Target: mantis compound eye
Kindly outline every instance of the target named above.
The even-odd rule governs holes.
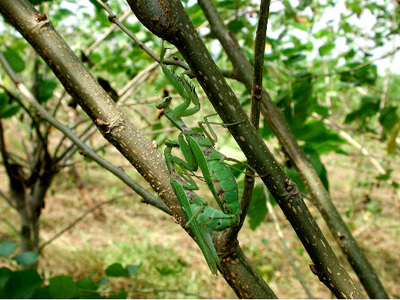
[[[157,104],[156,103],[156,108],[158,109],[162,109],[166,108],[170,105],[172,98],[170,96],[166,96],[168,97],[165,97],[162,101]]]

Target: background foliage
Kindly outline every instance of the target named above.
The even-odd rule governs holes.
[[[284,1],[272,3],[268,28],[263,83],[275,102],[281,109],[292,131],[326,187],[333,195],[340,210],[353,230],[368,236],[366,247],[374,242],[385,248],[391,236],[398,236],[399,176],[395,171],[398,165],[400,120],[399,101],[399,69],[394,67],[398,60],[399,6],[393,1]],[[123,196],[128,189],[102,174],[95,165],[82,162],[82,158],[77,152],[67,164],[74,163],[84,181],[84,186],[96,203],[114,198],[103,212],[106,218],[84,222],[44,249],[39,271],[17,269],[36,257],[14,257],[17,263],[4,260],[8,267],[0,269],[0,295],[26,297],[41,296],[84,297],[82,290],[91,290],[90,298],[110,291],[103,288],[103,278],[89,279],[86,273],[105,271],[106,276],[119,276],[129,278],[112,286],[115,297],[144,296],[147,288],[156,282],[162,292],[152,291],[149,297],[182,295],[185,284],[179,288],[176,277],[190,277],[195,284],[189,285],[197,296],[203,291],[201,286],[211,281],[205,276],[190,270],[192,276],[183,276],[195,259],[188,239],[184,244],[187,251],[157,256],[165,251],[177,251],[171,246],[177,242],[166,238],[163,233],[152,235],[150,240],[143,241],[148,232],[160,230],[159,222],[171,223],[168,217],[136,203],[131,208],[133,196]],[[94,1],[35,1],[47,14],[56,28],[97,78],[108,83],[110,94],[120,93],[118,103],[150,139],[162,145],[165,140],[177,134],[166,120],[157,118],[154,105],[166,91],[173,92],[156,67],[142,74],[143,70],[153,63],[152,59],[118,29],[109,34],[110,23],[104,10]],[[0,49],[24,84],[30,88],[42,105],[51,110],[61,104],[56,117],[80,133],[86,118],[82,112],[71,108],[71,101],[47,67],[10,25],[1,22]],[[248,233],[259,241],[253,244],[251,239],[243,237],[243,243],[264,278],[274,284],[280,281],[285,297],[299,296],[284,289],[295,284],[279,271],[284,262],[273,263],[271,257],[280,250],[269,245],[278,239],[262,235],[271,221],[265,199],[271,197],[257,184],[248,216],[249,228],[262,233]],[[51,187],[41,221],[42,239],[47,240],[75,219],[64,215],[63,209],[68,207],[75,218],[82,213],[82,204],[76,195],[67,191],[75,186],[74,177],[64,169]],[[214,1],[229,29],[235,34],[247,58],[252,62],[258,5],[255,1]],[[26,112],[13,98],[9,91],[16,93],[9,79],[1,69],[0,113],[6,132],[7,147],[22,157],[25,153],[17,132],[28,141],[34,124],[28,124],[23,116]],[[204,39],[219,67],[228,71],[232,65],[206,24],[206,20],[197,3],[189,1],[185,4],[189,14]],[[398,265],[398,254],[367,252],[385,281],[391,296],[399,297],[400,289],[391,278],[398,276],[392,265]],[[1,255],[9,258],[16,245],[5,240],[17,240],[17,232],[9,228],[20,226],[16,215],[4,202],[1,207],[4,223],[1,227]],[[303,193],[307,191],[265,122],[260,123],[260,133]],[[123,23],[157,54],[161,48],[161,43],[131,15]],[[116,151],[106,146],[100,136],[94,135],[86,142],[125,169],[131,176],[135,174]],[[242,159],[242,155],[226,131],[217,127],[220,151],[229,156]],[[241,84],[231,79],[231,84],[246,110],[250,108],[250,95]],[[302,248],[294,237],[288,237],[299,265],[308,263]],[[123,1],[108,1],[117,17],[130,10]],[[62,136],[57,132],[50,132],[49,148],[55,152]],[[205,297],[232,297],[217,280],[215,286],[218,295],[211,293]],[[118,233],[102,236],[99,227],[114,227],[113,222],[121,224]],[[13,294],[13,284],[27,278],[31,284]],[[317,296],[330,297],[323,288],[313,287]],[[68,254],[62,253],[68,243],[79,239]],[[202,101],[202,116],[214,111]],[[133,282],[140,293],[128,294],[128,287]],[[59,255],[64,266],[57,271],[59,261],[48,258]],[[4,194],[7,188],[5,183],[0,186]],[[104,41],[91,48],[104,35]],[[176,291],[167,290],[171,286],[178,286]],[[135,255],[129,254],[132,243]],[[98,185],[99,180],[105,183],[104,188]],[[65,285],[71,294],[63,293]],[[237,171],[238,181],[244,176]],[[128,89],[128,82],[136,80]],[[147,272],[155,278],[146,278]],[[49,277],[49,284],[42,284]],[[358,174],[350,173],[357,168]],[[143,221],[149,215],[150,221]],[[309,283],[316,279],[309,277]],[[400,243],[396,238],[391,242]]]

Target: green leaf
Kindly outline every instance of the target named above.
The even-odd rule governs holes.
[[[373,85],[378,77],[377,70],[377,66],[372,64],[367,63],[363,61],[364,62],[356,62],[345,64],[348,70],[341,73],[340,76],[340,80],[347,83],[352,84],[356,86],[369,85]]]
[[[9,95],[5,93],[0,93],[0,118],[9,118],[16,114],[20,109],[21,108],[19,104],[17,103],[12,103]]]
[[[391,130],[395,127],[396,123],[400,120],[399,116],[397,112],[398,107],[396,106],[388,106],[383,108],[381,112],[380,111],[379,121],[383,126],[386,130]]]
[[[132,276],[136,273],[140,266],[141,265],[127,265],[126,269],[127,269],[130,276]]]
[[[305,123],[301,131],[296,134],[297,138],[300,140],[306,141],[305,149],[312,149],[311,152],[315,152],[320,154],[332,151],[342,152],[338,146],[344,142],[340,136],[334,131],[328,128],[326,124],[319,120],[311,119]]]
[[[375,95],[366,95],[361,98],[361,103],[358,109],[355,110],[347,115],[345,119],[345,123],[347,124],[352,122],[357,119],[364,121],[367,117],[371,117],[377,114],[379,110],[380,103],[380,99],[379,96]]]
[[[58,22],[67,18],[74,15],[74,14],[71,10],[64,8],[58,8],[51,16],[51,20],[54,25],[56,26]]]
[[[352,11],[353,13],[357,14],[358,18],[361,14],[362,10],[362,6],[360,2],[360,0],[354,0],[350,1],[346,1],[346,7]]]
[[[38,5],[44,2],[50,2],[53,0],[29,0],[29,2],[33,5]]]
[[[114,295],[111,295],[106,298],[110,299],[126,299],[128,295],[126,291],[122,289],[121,289],[119,293]]]
[[[374,214],[377,214],[381,212],[382,210],[382,209],[379,205],[379,204],[371,202],[372,203],[368,203],[367,208],[367,210]]]
[[[292,55],[287,59],[283,61],[287,66],[291,66],[299,62],[304,61],[307,57],[303,54],[296,54]]]
[[[357,53],[354,49],[355,48],[351,48],[351,49],[343,54],[343,57],[347,60],[349,60],[353,58]]]
[[[107,276],[114,277],[129,277],[129,272],[125,267],[124,269],[120,263],[114,263],[107,268],[105,272]]]
[[[74,297],[77,298],[81,298],[79,299],[86,298],[90,299],[95,298],[100,298],[100,295],[96,292],[99,286],[95,284],[91,278],[85,277],[87,278],[83,278],[76,281],[75,284],[78,290],[78,294]]]
[[[320,105],[316,105],[315,107],[314,105],[314,112],[315,112],[325,118],[328,118],[330,114],[329,112],[330,108],[325,106]]]
[[[274,135],[267,121],[263,117],[262,123],[263,125],[259,128],[259,132],[261,136],[264,140],[268,140],[268,139],[273,137]]]
[[[292,84],[292,98],[295,103],[294,107],[295,121],[295,125],[298,130],[303,122],[304,122],[311,112],[311,108],[315,101],[313,97],[313,82],[311,73],[305,72],[307,73],[302,73],[296,74],[295,79]]]
[[[398,145],[396,139],[400,132],[400,121],[399,121],[394,128],[390,133],[388,137],[387,146],[387,153],[390,154],[394,153],[394,152]]]
[[[249,224],[251,229],[254,230],[262,223],[268,211],[266,204],[266,198],[264,189],[264,185],[260,184],[257,184],[254,188],[252,196],[252,199],[247,215],[249,218]]]
[[[375,177],[378,180],[385,181],[391,179],[392,171],[393,170],[389,170],[384,174],[382,174]]]
[[[15,242],[5,241],[1,241],[0,244],[0,255],[7,258],[9,257],[9,255],[15,251],[16,251],[17,247],[18,247],[16,243]]]
[[[327,129],[325,124],[321,121],[313,119],[305,123],[305,125],[302,129],[302,133],[299,135],[297,135],[298,139],[306,141],[313,141],[315,142],[324,141],[326,137],[325,134],[327,133]]]
[[[26,269],[28,270],[17,271],[13,272],[10,277],[5,286],[4,291],[4,296],[7,298],[31,298],[35,292],[35,290],[39,288],[43,281],[38,274],[36,270],[32,269]]]
[[[8,106],[0,108],[0,118],[5,118],[3,119],[9,118],[17,114],[19,111],[21,107],[16,105],[10,106],[12,105],[8,105]]]
[[[57,83],[55,79],[54,78],[50,78],[50,79],[43,80],[39,80],[38,91],[38,100],[40,103],[44,103],[48,101],[51,97],[52,98],[54,91],[57,87]]]
[[[172,268],[168,266],[163,266],[161,267],[156,267],[156,268],[160,275],[161,275],[165,276],[175,274],[179,272],[174,268]]]
[[[335,47],[335,43],[329,42],[323,45],[318,49],[320,56],[324,56],[325,55],[330,54]]]
[[[34,299],[52,299],[52,297],[49,291],[49,287],[47,286],[45,286],[40,288],[35,291],[32,297]]]
[[[262,244],[266,245],[270,244],[270,241],[268,239],[262,238],[261,243],[262,241]]]
[[[13,71],[17,73],[22,72],[25,68],[25,63],[17,52],[9,48],[7,48],[3,53],[7,61],[13,70]]]
[[[40,256],[38,252],[31,251],[27,251],[19,254],[13,257],[13,259],[17,261],[18,264],[24,267],[28,267],[34,264],[38,261]]]
[[[3,267],[1,268],[0,269],[0,297],[1,299],[6,298],[4,294],[4,289],[6,284],[10,277],[12,273],[12,271],[7,268]]]
[[[322,182],[327,191],[329,191],[329,183],[326,169],[321,160],[320,161],[320,157],[316,152],[314,153],[308,153],[309,158],[312,165]]]
[[[58,299],[62,298],[67,299],[74,298],[78,291],[77,287],[73,280],[71,276],[63,275],[59,276],[57,276],[49,279],[49,289],[50,295],[54,298]]]
[[[87,277],[80,279],[75,282],[76,285],[78,289],[81,289],[91,291],[96,291],[98,287],[99,286],[95,284],[91,278]]]
[[[230,31],[236,34],[242,30],[244,26],[244,24],[243,19],[234,19],[233,21],[229,22],[227,26],[229,30]]]
[[[321,38],[327,36],[328,36],[332,34],[332,28],[330,27],[326,27],[318,31],[314,34],[312,35],[317,39]]]

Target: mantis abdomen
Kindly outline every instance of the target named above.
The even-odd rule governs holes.
[[[201,212],[196,218],[196,222],[206,227],[210,230],[215,231],[222,231],[227,229],[233,226],[238,220],[238,216],[231,214],[225,214],[220,211],[208,206],[200,207],[196,204],[191,204],[192,211],[201,210]]]

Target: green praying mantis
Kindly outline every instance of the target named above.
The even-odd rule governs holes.
[[[184,78],[180,77],[163,65],[162,58],[160,63],[165,76],[182,98],[183,102],[174,109],[170,108],[171,98],[167,97],[155,106],[163,110],[166,117],[181,131],[178,138],[178,142],[167,140],[164,154],[171,177],[171,184],[188,220],[186,226],[191,227],[201,249],[212,272],[216,274],[217,266],[220,262],[208,230],[217,231],[222,231],[235,225],[239,220],[241,212],[238,196],[238,188],[237,183],[230,169],[224,162],[225,156],[214,149],[216,136],[206,118],[204,122],[198,122],[205,134],[194,131],[183,122],[182,117],[192,116],[200,110],[200,102],[193,86]],[[188,172],[195,172],[199,167],[206,183],[222,211],[209,207],[204,199],[193,192],[199,187]],[[171,152],[174,147],[180,147],[185,160],[171,154]],[[178,173],[175,168],[175,164],[180,166],[182,173]],[[207,125],[211,135],[207,133],[203,124]],[[163,49],[161,59],[165,53]]]
[[[170,172],[171,180],[171,184],[176,195],[183,209],[188,222],[195,216],[195,212],[201,210],[201,215],[213,215],[207,211],[213,208],[206,206],[206,201],[191,190],[184,188],[185,182],[183,178],[179,174],[175,168],[175,164],[170,158],[172,157],[171,150],[175,145],[175,143],[169,144],[167,140],[165,151],[164,149],[164,154],[166,158],[167,166]],[[212,241],[212,239],[207,228],[203,226],[200,221],[198,225],[195,220],[193,226],[191,226],[193,233],[200,248],[212,273],[216,275],[217,273],[217,266],[220,266],[220,263],[217,252]]]

